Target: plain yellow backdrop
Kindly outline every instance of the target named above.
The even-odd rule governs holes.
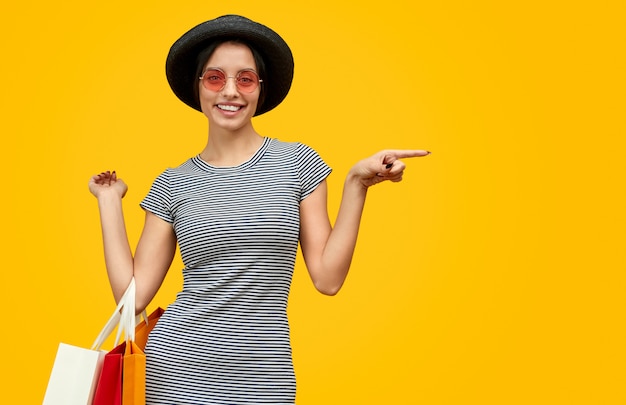
[[[310,144],[335,169],[329,180],[331,214],[336,214],[344,175],[355,161],[384,148],[424,148],[434,152],[430,157],[410,160],[403,183],[380,185],[370,191],[356,255],[348,281],[338,296],[330,298],[316,293],[299,258],[289,305],[299,404],[626,404],[625,121],[624,3],[619,1],[447,1],[391,0],[384,2],[295,1],[177,2],[111,0],[107,2],[11,2],[4,5],[0,21],[2,43],[0,71],[3,239],[0,284],[2,303],[2,404],[40,404],[59,341],[89,347],[114,307],[103,264],[97,206],[86,185],[90,175],[107,169],[116,170],[131,186],[124,203],[131,244],[136,244],[144,218],[138,205],[155,177],[166,167],[176,165],[200,151],[207,137],[204,117],[180,103],[170,91],[164,76],[164,60],[171,43],[195,24],[225,13],[241,13],[275,28],[291,46],[297,63],[292,91],[280,108],[255,120],[257,130],[267,136]],[[177,257],[162,289],[148,309],[169,304],[180,287],[182,264]]]

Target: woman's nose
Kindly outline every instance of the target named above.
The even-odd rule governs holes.
[[[226,81],[223,90],[222,88],[222,93],[227,96],[238,95],[237,82],[235,77],[226,77]]]

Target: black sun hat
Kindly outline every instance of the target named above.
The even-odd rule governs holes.
[[[166,74],[170,87],[178,98],[186,104],[201,112],[201,107],[194,93],[194,84],[196,83],[197,55],[215,40],[224,39],[239,39],[251,45],[261,56],[265,65],[266,77],[262,77],[265,95],[263,103],[258,106],[254,116],[259,115],[271,110],[281,103],[289,91],[292,83],[294,68],[293,56],[287,43],[275,32],[266,26],[239,15],[226,15],[198,24],[182,36],[171,46],[166,62]]]

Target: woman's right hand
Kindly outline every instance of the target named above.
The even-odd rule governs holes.
[[[122,180],[118,178],[115,171],[112,172],[106,171],[92,177],[89,182],[89,191],[97,198],[109,193],[116,193],[120,199],[124,197],[128,189],[127,185]]]

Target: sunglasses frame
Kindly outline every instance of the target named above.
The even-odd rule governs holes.
[[[251,69],[243,69],[237,72],[236,76],[228,76],[222,69],[215,67],[208,67],[199,78],[200,81],[205,89],[216,92],[222,91],[225,87],[228,79],[235,79],[236,87],[238,91],[245,93],[251,93],[261,86],[261,84],[263,81],[255,70]],[[211,71],[216,71],[221,73],[224,77],[222,86],[218,89],[209,88],[205,83],[205,78],[206,74]],[[245,86],[241,86],[239,81],[242,74],[251,73],[257,78],[257,82],[255,87],[250,90],[248,90]]]

